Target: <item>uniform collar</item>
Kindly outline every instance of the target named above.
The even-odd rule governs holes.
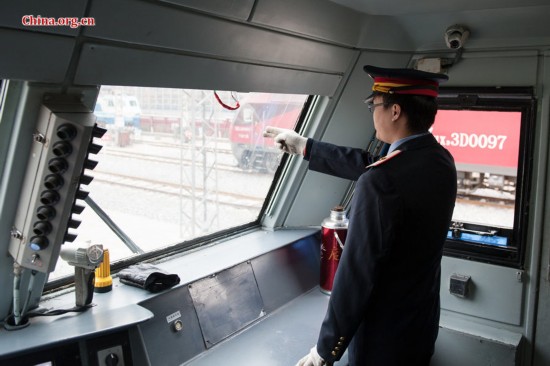
[[[371,164],[366,166],[366,168],[374,167],[382,164],[393,158],[403,152],[410,150],[418,149],[438,143],[434,136],[430,132],[411,136],[407,138],[400,140],[404,140],[398,145],[398,149],[392,150],[394,151],[388,153],[375,162]]]
[[[378,166],[390,160],[402,152],[401,150],[395,150],[389,154],[385,155],[375,162],[365,167],[366,169]]]
[[[387,153],[388,155],[398,148],[399,147],[404,143],[411,140],[430,134],[430,132],[423,132],[423,133],[411,135],[398,140],[392,143],[389,148]]]

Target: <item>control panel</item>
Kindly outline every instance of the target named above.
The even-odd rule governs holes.
[[[98,153],[102,146],[93,143],[94,137],[101,137],[106,131],[95,125],[95,115],[80,103],[65,100],[61,103],[52,102],[42,106],[33,136],[29,136],[33,140],[16,216],[12,227],[9,252],[17,263],[23,267],[46,273],[54,270],[62,243],[73,241],[77,235],[70,230],[77,228],[81,223],[71,215],[81,213],[84,207],[76,202],[87,197],[87,192],[81,189],[81,185],[89,184],[93,178],[85,174],[85,169],[93,169],[98,162],[89,159],[88,155]]]

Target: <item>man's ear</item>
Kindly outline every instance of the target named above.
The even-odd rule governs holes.
[[[401,115],[401,106],[398,104],[393,104],[391,108],[392,116],[392,121],[396,121]]]

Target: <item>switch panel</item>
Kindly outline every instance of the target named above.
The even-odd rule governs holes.
[[[457,274],[453,274],[450,278],[450,293],[456,296],[464,298],[468,296],[471,277],[469,276]]]
[[[67,241],[73,241],[77,236],[70,230],[79,227],[80,222],[72,217],[73,213],[80,214],[85,207],[76,203],[78,199],[84,199],[88,193],[80,189],[81,185],[89,183],[92,178],[84,174],[85,169],[93,169],[98,162],[88,159],[88,154],[98,152],[102,147],[93,143],[93,138],[102,136],[105,131],[95,125],[95,115],[81,104],[75,103],[66,103],[58,105],[42,105],[34,134],[32,146],[20,197],[19,204],[12,228],[9,252],[17,263],[26,268],[47,273],[54,270],[60,250],[61,244]]]
[[[98,366],[125,366],[123,354],[123,349],[121,345],[115,346],[105,349],[99,350],[97,354],[98,360]]]

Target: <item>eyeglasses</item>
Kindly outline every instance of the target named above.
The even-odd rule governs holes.
[[[380,102],[382,103],[367,103],[367,106],[370,112],[372,113],[377,106],[386,105],[388,104],[384,102]]]

